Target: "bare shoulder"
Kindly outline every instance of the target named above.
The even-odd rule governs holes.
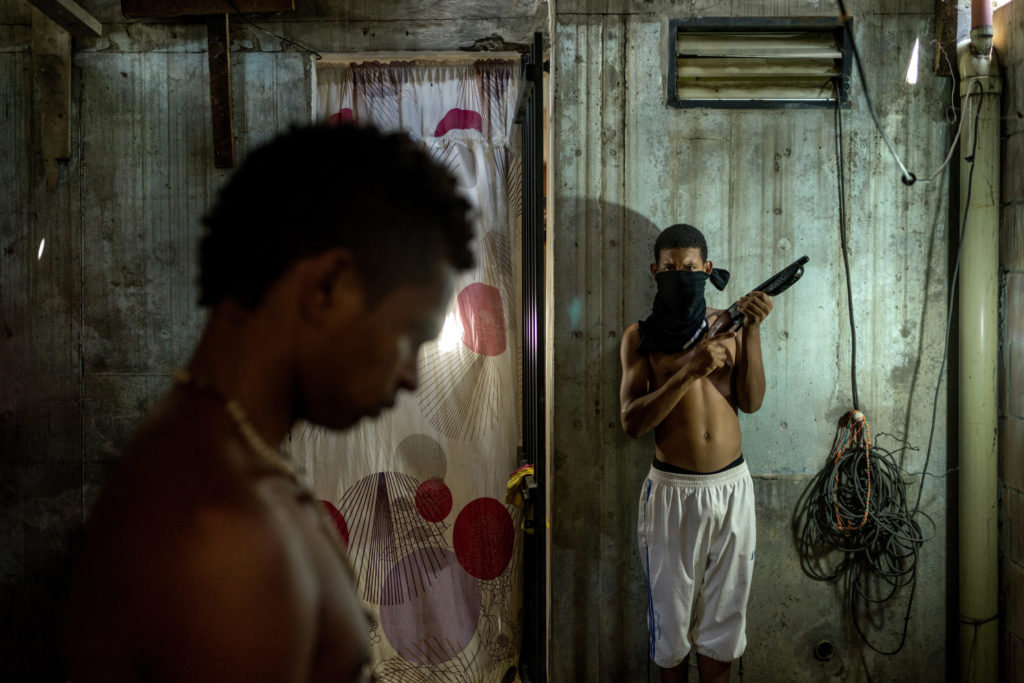
[[[210,560],[219,555],[246,550],[273,551],[288,541],[287,519],[280,514],[255,475],[252,458],[223,414],[175,408],[161,405],[145,420],[126,446],[122,470],[109,481],[108,500],[100,500],[112,509],[97,508],[98,523],[117,523],[110,516],[134,518],[130,529],[123,525],[119,533],[138,532],[138,527],[145,526],[160,534],[163,540],[154,552],[166,566],[181,571],[183,563]]]
[[[624,352],[629,349],[635,350],[639,343],[639,323],[633,323],[625,329],[622,335],[621,347]]]
[[[635,378],[638,382],[641,378],[646,384],[646,377],[640,378],[649,369],[648,358],[638,351],[640,344],[640,336],[638,323],[635,323],[626,328],[622,336],[620,347],[620,361],[623,372],[623,382],[633,383]]]
[[[316,606],[317,576],[289,531],[289,518],[262,499],[259,491],[234,472],[230,456],[219,453],[218,424],[160,406],[145,420],[130,441],[91,514],[77,562],[65,643],[75,672],[107,671],[118,663],[129,669],[143,663],[178,680],[261,680],[266,672],[239,677],[254,661],[270,670],[280,666],[281,680],[297,679],[297,668],[308,664]],[[81,680],[97,680],[79,674]]]

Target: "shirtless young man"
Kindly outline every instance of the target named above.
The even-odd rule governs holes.
[[[190,363],[129,441],[90,518],[78,562],[66,631],[65,656],[72,681],[288,682],[370,680],[367,620],[338,533],[279,456],[278,447],[299,418],[340,430],[391,405],[398,390],[417,387],[417,348],[439,334],[457,271],[471,266],[469,206],[456,192],[454,180],[406,137],[344,126],[296,129],[251,154],[222,191],[209,216],[200,250],[200,303],[211,308],[208,321]]]
[[[753,565],[755,526],[752,482],[742,457],[738,409],[750,413],[759,409],[766,391],[759,326],[772,310],[771,298],[759,291],[740,298],[739,309],[746,319],[741,331],[708,336],[707,331],[722,311],[705,309],[704,286],[709,279],[721,290],[729,274],[712,268],[704,236],[693,226],[675,225],[661,232],[655,244],[655,262],[649,267],[659,286],[650,318],[626,329],[621,346],[622,379],[620,388],[621,424],[633,438],[655,429],[655,460],[641,492],[638,525],[639,548],[649,587],[648,620],[651,658],[661,669],[662,681],[686,681],[689,651],[696,647],[701,682],[728,681],[731,664],[745,649],[745,616]]]

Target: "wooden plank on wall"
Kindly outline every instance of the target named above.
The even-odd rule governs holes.
[[[232,110],[229,17],[225,14],[208,18],[209,68],[212,124],[215,167],[220,168],[233,168],[235,163],[234,133]]]
[[[28,0],[32,5],[77,38],[87,38],[102,36],[102,24],[81,6],[72,0]]]

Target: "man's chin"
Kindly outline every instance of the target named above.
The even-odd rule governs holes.
[[[333,431],[343,431],[354,426],[364,417],[365,413],[357,413],[347,414],[343,416],[334,415],[324,419],[309,419],[308,421],[322,428]]]
[[[371,418],[375,418],[386,412],[389,412],[394,406],[394,402],[392,401],[377,407],[368,412],[366,416]]]
[[[364,419],[373,420],[390,411],[394,405],[393,401],[369,408],[368,408],[361,412],[354,422],[358,422]]]
[[[343,415],[333,415],[330,419],[318,420],[308,420],[320,426],[333,431],[342,431],[352,427],[358,423],[365,419],[374,420],[390,410],[394,405],[394,401],[372,407],[363,408]]]

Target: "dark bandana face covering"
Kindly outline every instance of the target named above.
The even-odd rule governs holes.
[[[729,278],[728,272],[720,269],[713,269],[710,276],[704,272],[682,271],[663,271],[655,275],[658,290],[654,300],[652,312],[647,319],[638,323],[640,341],[637,351],[642,354],[648,354],[652,352],[675,353],[687,351],[701,339],[707,328],[704,290],[708,279],[719,290],[723,290]]]

